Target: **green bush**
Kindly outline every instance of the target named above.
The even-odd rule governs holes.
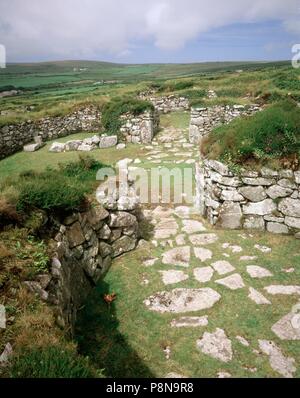
[[[216,129],[207,137],[202,144],[202,152],[210,158],[218,158],[221,160],[238,164],[242,164],[247,161],[254,160],[261,162],[273,159],[281,159],[293,155],[300,156],[300,110],[295,102],[286,100],[275,104],[253,116],[234,120],[229,125],[225,125]]]
[[[128,112],[132,113],[134,115],[138,115],[148,110],[153,110],[154,108],[152,104],[146,101],[138,100],[134,98],[128,97],[123,98],[117,97],[110,102],[104,105],[102,111],[102,123],[105,129],[105,132],[110,135],[119,135],[120,129],[122,126],[122,122],[120,116]]]
[[[158,91],[161,92],[171,92],[184,90],[189,89],[194,87],[194,83],[193,81],[189,81],[183,80],[185,81],[166,82],[162,84],[158,87]]]
[[[74,162],[59,164],[60,172],[67,177],[72,177],[76,178],[81,181],[94,180],[98,170],[106,166],[92,157],[88,155],[79,155],[79,160]]]
[[[65,378],[69,379],[76,378],[95,378],[95,373],[90,366],[88,359],[78,356],[75,352],[57,347],[48,347],[46,348],[40,348],[26,349],[20,354],[14,357],[10,371],[10,376],[13,378],[33,378],[37,379],[42,378]]]
[[[273,81],[274,84],[277,88],[285,90],[294,91],[299,91],[300,89],[300,82],[299,75],[294,72],[290,72],[292,73],[281,73],[276,76]]]

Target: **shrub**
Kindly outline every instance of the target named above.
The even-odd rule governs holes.
[[[281,73],[277,75],[277,76],[273,81],[274,84],[277,88],[285,90],[295,91],[299,91],[300,89],[300,81],[299,76],[295,73]]]
[[[6,198],[0,197],[0,228],[8,224],[17,224],[21,220],[20,216],[17,211],[16,206],[8,201]]]
[[[143,101],[128,97],[123,98],[117,97],[110,102],[104,105],[102,109],[102,123],[104,127],[107,134],[112,135],[118,135],[122,126],[122,122],[120,118],[121,115],[129,112],[134,115],[138,115],[148,110],[153,110],[154,108],[152,104],[146,101]]]
[[[74,378],[91,378],[95,377],[95,373],[90,366],[87,358],[80,357],[74,352],[68,349],[63,349],[59,347],[50,347],[44,348],[39,348],[25,349],[18,355],[14,357],[10,371],[11,378],[65,378],[69,379]]]
[[[247,117],[235,120],[228,125],[217,128],[212,132],[202,144],[202,150],[203,154],[211,158],[218,158],[225,161],[237,164],[242,164],[250,160],[255,160],[259,162],[263,162],[267,160],[278,159],[296,155],[299,159],[300,151],[300,111],[296,103],[286,100],[275,104],[251,117]]]
[[[74,177],[81,181],[85,181],[91,179],[95,180],[95,178],[97,171],[106,166],[89,155],[84,155],[80,154],[78,161],[61,164],[59,164],[60,171],[67,177]]]

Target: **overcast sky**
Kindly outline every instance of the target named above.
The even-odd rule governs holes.
[[[121,62],[187,62],[223,60],[271,60],[291,58],[291,46],[296,43],[300,43],[300,0],[112,0],[0,0],[0,43],[6,46],[8,62],[70,59],[83,59],[106,60]]]

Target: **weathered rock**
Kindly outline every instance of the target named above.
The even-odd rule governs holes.
[[[197,348],[201,350],[205,354],[211,357],[219,360],[226,363],[232,361],[233,357],[232,343],[225,334],[224,330],[217,328],[214,333],[209,333],[205,332],[202,338],[197,341]]]
[[[177,234],[178,232],[178,225],[173,217],[171,218],[164,218],[154,227],[155,233],[154,238],[157,239],[167,239]]]
[[[155,265],[156,261],[157,263],[159,259],[157,258],[152,258],[154,259],[149,259],[144,261],[143,264],[146,267],[150,267],[154,265]]]
[[[271,253],[272,249],[268,247],[257,244],[253,247],[256,249],[262,252],[263,253]]]
[[[13,350],[11,344],[9,343],[7,343],[3,352],[1,353],[0,358],[0,367],[8,365],[9,361],[13,354]]]
[[[118,144],[116,147],[117,150],[122,150],[126,148],[126,144]]]
[[[237,290],[245,287],[245,285],[242,278],[239,274],[235,274],[233,275],[232,275],[220,280],[217,280],[215,283],[222,285],[230,289],[231,290]]]
[[[186,327],[204,327],[208,325],[208,316],[204,316],[202,317],[184,317],[177,319],[172,320],[171,325],[171,327],[179,328]]]
[[[65,145],[65,150],[69,152],[70,151],[77,151],[79,146],[82,144],[82,141],[78,140],[74,140],[72,141],[68,141]]]
[[[161,292],[156,294],[143,302],[150,310],[162,313],[182,313],[198,311],[211,308],[222,298],[217,292],[212,289],[208,288],[204,288],[202,289],[176,289],[172,291],[168,292]]]
[[[270,271],[262,267],[258,266],[247,266],[247,272],[251,277],[256,279],[260,279],[268,277],[272,277],[273,275]]]
[[[290,180],[285,178],[286,179],[282,179],[278,181],[278,185],[284,188],[292,190],[297,189],[296,185],[295,184],[295,183]]]
[[[267,231],[271,233],[278,234],[288,234],[289,232],[289,230],[287,226],[283,224],[279,223],[274,223],[271,222],[267,223]],[[299,229],[300,227],[300,221],[299,223]]]
[[[294,341],[300,341],[300,315],[294,312],[291,312],[278,321],[272,328],[272,330],[281,340]]]
[[[112,255],[113,257],[117,257],[121,255],[130,251],[134,250],[136,246],[136,240],[132,238],[127,236],[124,236],[119,239],[115,241],[112,245],[113,252]]]
[[[298,199],[284,198],[280,203],[278,207],[279,211],[283,213],[286,216],[298,218],[300,218],[300,199]]]
[[[45,145],[42,143],[32,143],[34,144],[30,144],[23,147],[24,152],[35,152],[37,151]]]
[[[235,269],[229,262],[225,261],[218,261],[214,263],[213,262],[212,266],[215,271],[220,275],[224,275],[233,272]]]
[[[104,258],[110,255],[111,255],[113,250],[111,246],[104,242],[100,242],[99,245],[99,254],[100,254],[102,258]]]
[[[269,188],[266,190],[268,196],[272,199],[283,198],[288,196],[292,194],[293,193],[293,189],[290,189],[282,187],[278,185],[274,185]]]
[[[263,216],[269,214],[270,214],[277,210],[277,207],[275,203],[270,199],[263,200],[265,201],[254,203],[247,203],[249,204],[243,206],[243,213],[246,215],[252,215],[250,214]]]
[[[191,242],[194,246],[199,246],[211,244],[215,243],[219,239],[217,235],[215,234],[201,234],[197,235],[193,235],[189,237],[189,238]]]
[[[109,225],[110,228],[115,228],[130,227],[136,225],[137,221],[136,217],[133,215],[129,213],[125,212],[117,212],[111,214]]]
[[[295,172],[294,173],[296,183],[300,185],[300,171],[297,171]]]
[[[190,257],[190,252],[191,250],[189,246],[184,246],[186,247],[181,247],[175,248],[163,254],[163,258],[162,260],[163,264],[170,265],[189,267]]]
[[[222,195],[221,193],[220,199],[224,201],[236,202],[240,202],[244,200],[244,197],[240,194],[239,194],[237,190],[222,190]]]
[[[48,292],[45,291],[38,282],[32,281],[25,281],[24,284],[25,287],[31,292],[37,295],[41,300],[46,301],[47,301],[49,296]]]
[[[249,343],[244,337],[240,336],[236,336],[236,338],[240,343],[241,344],[246,347],[249,347],[250,345]]]
[[[267,299],[259,292],[255,289],[251,287],[249,289],[249,293],[248,297],[257,304],[260,305],[269,305],[272,303]]]
[[[6,310],[4,305],[0,305],[0,329],[6,329]]]
[[[183,220],[183,224],[184,226],[182,230],[182,231],[187,233],[188,234],[193,234],[198,232],[202,232],[206,231],[206,229],[201,222],[193,220]]]
[[[273,285],[263,288],[271,295],[296,295],[294,294],[300,295],[300,286],[296,286],[290,285],[291,286],[277,285]]]
[[[113,147],[117,145],[118,143],[118,137],[116,136],[106,136],[108,137],[103,136],[102,138],[101,136],[99,147],[101,148],[99,149],[104,149]]]
[[[274,342],[265,340],[259,340],[259,346],[263,353],[269,356],[270,365],[272,369],[280,374],[286,378],[292,378],[294,373],[296,372],[295,361],[292,357],[285,357],[280,349],[276,345]]]
[[[176,241],[176,243],[179,247],[180,246],[185,246],[186,244],[186,236],[183,234],[178,235],[175,239]]]
[[[60,152],[64,152],[65,150],[65,144],[56,142],[52,144],[49,150],[49,152],[60,153]]]
[[[188,218],[190,214],[190,208],[185,206],[178,206],[180,207],[176,207],[175,212],[176,215],[181,218]]]
[[[210,250],[203,248],[196,248],[195,246],[194,251],[195,255],[198,260],[199,258],[201,262],[204,262],[211,259],[213,256],[212,250],[211,252]]]
[[[97,232],[99,239],[105,240],[109,240],[110,238],[112,233],[111,229],[106,225],[108,224],[104,224],[102,228]]]
[[[285,224],[289,227],[297,229],[300,229],[300,218],[288,217],[286,217],[285,220]]]
[[[214,170],[223,176],[232,176],[232,174],[229,170],[228,166],[218,161],[214,160],[206,160],[205,162],[205,166],[206,165]]]
[[[275,184],[275,180],[274,179],[262,178],[243,178],[242,180],[244,184],[248,185],[257,186],[270,186]]]
[[[218,223],[222,228],[229,229],[237,229],[241,228],[242,224],[242,212],[241,207],[238,203],[232,202],[224,202],[219,212]]]
[[[84,243],[85,241],[85,237],[82,230],[81,226],[79,222],[76,222],[70,226],[67,230],[67,236],[69,244],[69,245],[71,249]]]
[[[184,271],[169,270],[167,271],[160,271],[160,272],[162,275],[163,279],[163,283],[166,285],[175,284],[186,280],[190,277],[183,272]]]
[[[83,143],[80,145],[79,146],[77,150],[83,152],[89,152],[93,150],[94,149],[92,145],[88,145]]]
[[[194,276],[197,281],[201,283],[205,283],[210,281],[212,279],[214,272],[213,268],[209,267],[204,267],[200,268],[195,268],[194,271]]]
[[[245,229],[254,230],[264,231],[265,229],[265,222],[263,217],[261,216],[247,216],[244,221],[244,225],[243,225]]]

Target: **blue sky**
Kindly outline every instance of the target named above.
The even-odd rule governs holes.
[[[300,41],[300,0],[161,0],[25,0],[0,0],[0,44],[5,45],[9,62],[56,60],[69,59],[80,59],[103,60],[126,63],[230,61],[241,60],[283,60],[292,58],[291,47]]]

